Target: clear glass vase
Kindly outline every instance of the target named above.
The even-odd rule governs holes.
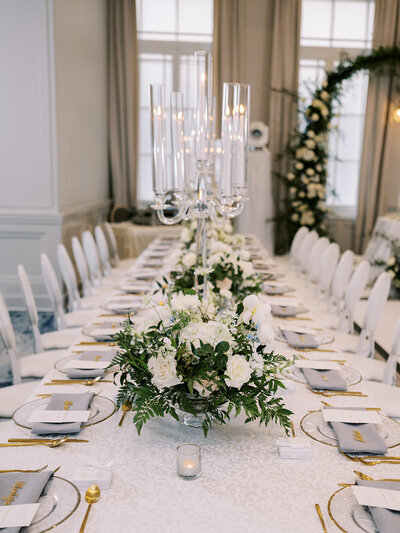
[[[196,414],[185,412],[181,415],[181,423],[187,427],[200,428],[202,427],[202,425],[206,418],[208,410],[208,399],[197,395],[187,394],[187,398],[190,402]]]

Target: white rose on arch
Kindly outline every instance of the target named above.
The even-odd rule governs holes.
[[[183,265],[189,268],[195,265],[196,263],[197,256],[196,255],[194,252],[189,252],[182,257],[182,261]]]
[[[191,231],[186,227],[182,229],[180,236],[181,240],[186,243],[187,242],[188,242],[191,240],[193,236],[192,231]]]
[[[243,384],[247,383],[250,379],[253,370],[250,365],[243,356],[236,354],[228,357],[226,372],[225,372],[228,377],[225,381],[228,386],[240,389]]]
[[[148,362],[148,368],[153,375],[151,382],[161,391],[164,388],[168,388],[182,383],[182,380],[177,376],[176,367],[176,359],[172,356],[165,357],[161,356],[152,356]]]
[[[231,280],[227,277],[222,280],[217,280],[216,285],[218,289],[223,290],[227,290],[231,289],[232,284],[232,280]]]

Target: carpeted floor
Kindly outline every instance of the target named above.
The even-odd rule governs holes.
[[[17,346],[20,356],[32,354],[33,352],[33,337],[27,312],[11,311],[10,315],[13,325],[16,338]],[[0,387],[12,384],[11,383],[11,374],[10,363],[6,355],[3,343],[0,338]],[[39,312],[39,326],[42,333],[55,330],[56,329],[56,325],[53,312]]]

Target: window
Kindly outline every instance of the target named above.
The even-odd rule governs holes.
[[[140,81],[139,94],[139,154],[138,177],[138,204],[146,204],[151,203],[153,198],[150,132],[150,122],[148,106],[148,84],[153,83],[163,84],[165,88],[165,97],[166,107],[169,108],[169,94],[174,91],[183,91],[186,117],[191,116],[194,102],[193,54],[197,50],[206,50],[211,51],[213,28],[213,0],[137,0],[137,15],[139,50],[139,77]]]
[[[301,44],[299,76],[299,88],[301,96],[309,97],[308,89],[312,89],[324,79],[324,70],[333,69],[344,53],[350,57],[358,55],[362,50],[372,49],[372,41],[374,10],[374,0],[302,0]],[[367,74],[359,74],[343,84],[343,95],[340,103],[335,111],[338,117],[332,122],[333,129],[329,137],[328,192],[327,203],[355,216],[357,202],[358,186],[368,79]]]

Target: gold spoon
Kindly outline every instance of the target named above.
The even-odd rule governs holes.
[[[132,404],[133,403],[126,401],[122,406],[123,411],[124,411],[120,420],[118,424],[118,426],[120,426],[122,425],[127,412],[130,411]]]
[[[82,524],[80,528],[79,533],[83,533],[87,522],[88,517],[92,504],[97,503],[100,498],[100,490],[98,486],[96,485],[91,485],[87,490],[85,495],[85,499],[88,504],[89,504],[83,520]]]

